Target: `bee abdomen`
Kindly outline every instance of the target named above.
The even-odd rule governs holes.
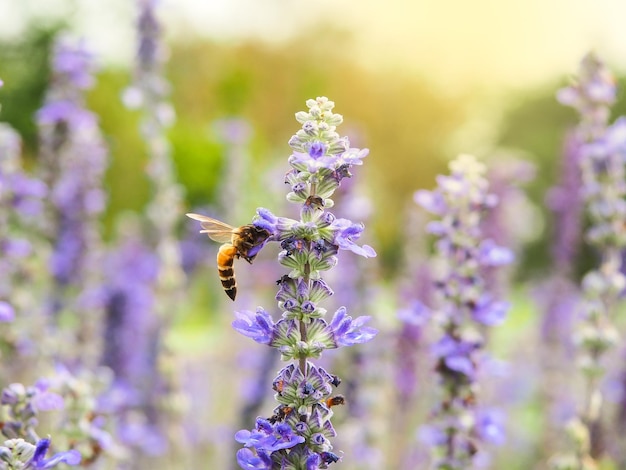
[[[237,291],[236,282],[233,266],[234,259],[237,253],[237,249],[231,244],[226,243],[220,247],[217,256],[218,273],[220,278],[221,283],[225,292],[231,300],[235,300]]]

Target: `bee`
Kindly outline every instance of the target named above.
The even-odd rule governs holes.
[[[199,233],[206,233],[210,239],[222,243],[217,255],[217,264],[219,277],[224,290],[230,299],[235,301],[237,290],[236,280],[233,267],[234,258],[242,258],[251,263],[270,236],[270,232],[250,224],[236,228],[215,219],[203,215],[188,213],[188,217],[201,222],[202,229]]]

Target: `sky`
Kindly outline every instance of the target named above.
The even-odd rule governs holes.
[[[229,41],[252,37],[274,42],[283,41],[305,29],[325,24],[349,33],[350,38],[337,46],[346,48],[356,60],[371,68],[385,68],[410,73],[417,72],[425,74],[445,88],[459,89],[476,85],[519,88],[575,73],[580,57],[592,49],[606,60],[612,69],[621,72],[626,71],[626,28],[622,25],[626,14],[626,0],[287,0],[160,0],[161,15],[171,36],[188,38],[194,35]],[[27,18],[71,18],[74,30],[85,35],[107,62],[120,64],[129,63],[134,53],[133,0],[0,0],[0,36],[16,36]]]

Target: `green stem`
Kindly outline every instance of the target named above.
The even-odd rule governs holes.
[[[307,285],[307,292],[310,288],[310,281],[311,267],[308,259],[304,266],[303,273],[303,280]],[[299,325],[300,337],[301,335],[301,341],[306,342],[307,340],[307,330],[306,325],[304,321],[300,320]],[[299,357],[299,366],[300,370],[305,377],[306,375],[307,369],[305,357]],[[311,183],[310,188],[310,195],[315,197],[316,189],[316,183]],[[311,246],[310,240],[306,249],[310,252]]]

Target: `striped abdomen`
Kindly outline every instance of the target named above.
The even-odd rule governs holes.
[[[238,252],[236,247],[229,243],[225,243],[220,248],[217,255],[217,259],[218,273],[224,290],[230,299],[235,300],[237,290],[236,285],[236,281],[234,273],[233,264],[235,258]]]

